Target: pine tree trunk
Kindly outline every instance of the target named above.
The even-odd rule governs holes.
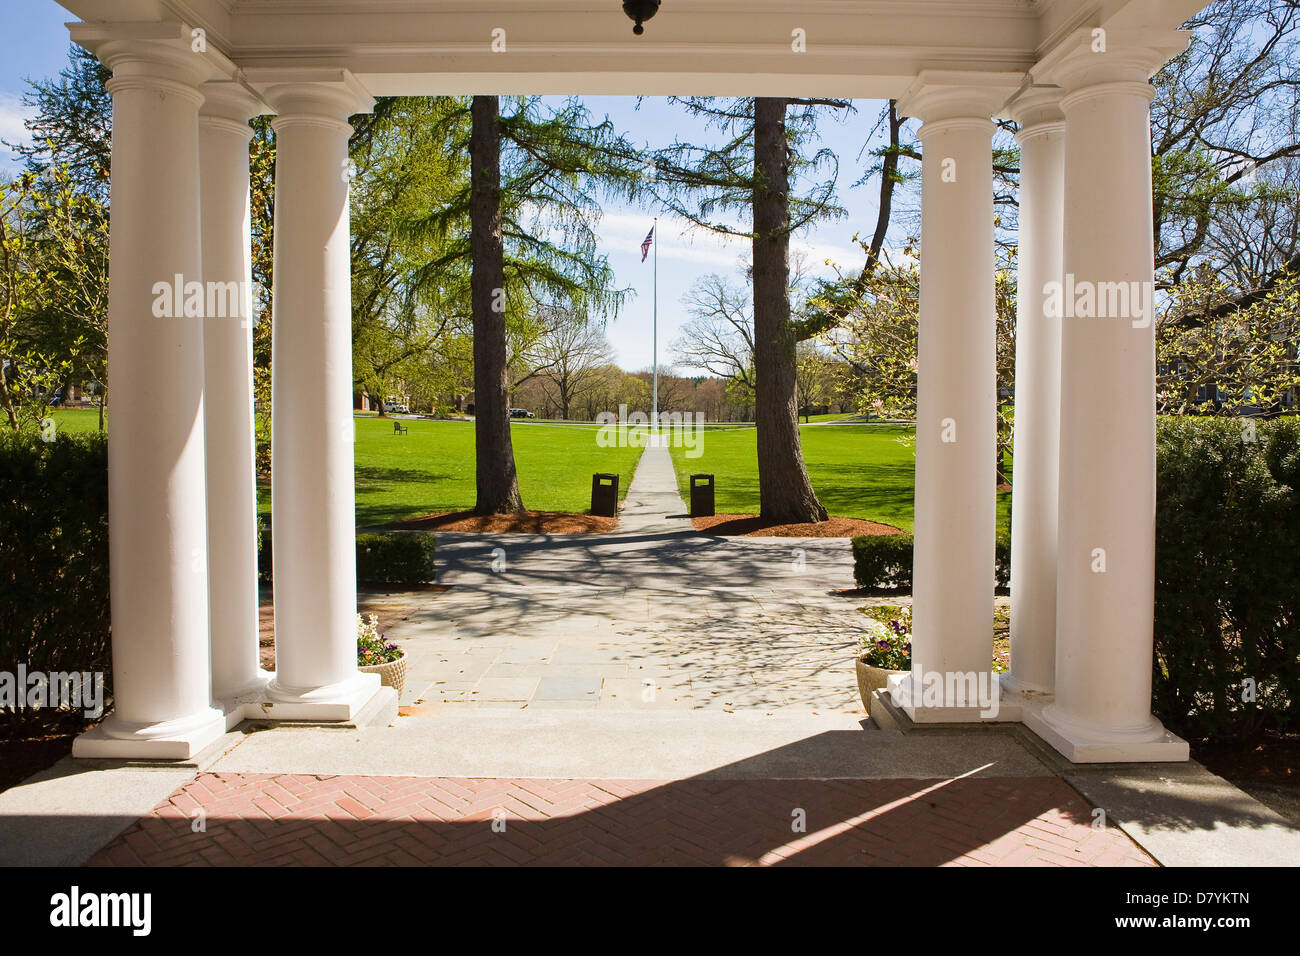
[[[473,350],[475,407],[477,514],[515,513],[524,510],[518,484],[510,431],[507,356],[504,303],[504,256],[500,202],[500,135],[498,119],[498,99],[494,96],[475,96],[472,101],[470,213],[471,217]]]
[[[803,463],[798,422],[795,336],[790,321],[789,294],[789,253],[788,165],[784,98],[757,98],[755,102],[753,224],[754,354],[756,377],[756,424],[761,518],[782,523],[826,521],[827,513],[815,495]]]

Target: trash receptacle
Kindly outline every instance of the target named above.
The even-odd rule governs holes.
[[[598,473],[593,475],[591,499],[591,515],[615,517],[617,512],[619,475],[615,474],[606,474]]]
[[[693,474],[690,478],[690,517],[714,516],[715,512],[714,474]]]

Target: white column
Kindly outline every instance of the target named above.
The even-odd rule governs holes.
[[[256,553],[256,490],[253,400],[249,152],[251,131],[247,120],[266,110],[258,100],[233,81],[217,81],[203,85],[205,100],[199,119],[204,280],[211,300],[204,325],[204,365],[207,474],[210,643],[213,699],[225,702],[262,688],[268,677],[259,667],[258,591]],[[239,708],[227,705],[228,722],[239,720]]]
[[[96,52],[115,74],[107,86],[113,97],[114,121],[111,179],[110,292],[108,316],[109,398],[113,414],[109,434],[109,504],[114,712],[102,725],[74,742],[76,757],[187,758],[214,740],[226,729],[222,714],[210,705],[206,523],[204,463],[203,330],[201,317],[165,314],[176,304],[172,286],[201,282],[198,126],[202,64],[186,45],[144,41],[114,40],[97,44]]]
[[[979,720],[985,703],[998,697],[991,670],[994,585],[996,396],[992,159],[990,114],[1007,94],[976,86],[976,80],[950,85],[927,84],[900,104],[902,112],[925,120],[919,132],[923,150],[913,589],[913,670],[908,677],[891,683],[891,693],[912,719],[919,722]]]
[[[356,595],[349,229],[348,115],[370,109],[373,102],[353,83],[311,82],[269,87],[265,95],[278,112],[273,124],[277,144],[273,289],[272,501],[276,674],[267,691],[276,704],[268,716],[345,720],[353,718],[378,690],[377,675],[358,673],[356,661]]]
[[[1010,671],[1000,676],[1000,685],[1007,690],[1051,693],[1054,684],[1056,621],[1058,438],[1060,405],[1061,317],[1046,315],[1044,289],[1047,282],[1060,281],[1063,249],[1064,121],[1059,108],[1060,90],[1051,86],[1019,96],[1011,112],[1022,128],[1017,136],[1020,151],[1019,221],[1015,387],[1014,458],[1011,535]]]
[[[1162,59],[1144,50],[1123,52],[1113,40],[1108,53],[1076,56],[1076,66],[1060,70],[1066,128],[1059,513],[1055,701],[1040,712],[1026,712],[1026,724],[1075,762],[1187,759],[1187,744],[1164,730],[1150,712],[1153,643],[1155,492],[1155,362],[1152,296],[1153,244],[1149,104],[1153,92],[1146,77]]]

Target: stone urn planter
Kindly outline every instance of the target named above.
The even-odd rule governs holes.
[[[900,675],[908,672],[903,670],[893,670],[874,666],[866,663],[860,657],[855,660],[858,686],[864,709],[869,713],[871,697],[875,690],[885,688],[889,677],[893,675]]]
[[[363,673],[375,673],[380,675],[381,685],[393,687],[400,697],[403,690],[407,671],[407,656],[404,651],[401,656],[395,660],[380,664],[359,666],[358,670]]]

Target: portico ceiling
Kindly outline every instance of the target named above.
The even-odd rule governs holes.
[[[429,94],[607,94],[828,95],[873,98],[900,97],[922,70],[1024,74],[1040,58],[1080,28],[1169,30],[1203,5],[1202,0],[666,0],[642,37],[635,36],[618,0],[58,0],[66,8],[86,22],[174,24],[185,35],[199,27],[208,43],[229,61],[229,72],[349,70],[372,95]],[[795,52],[796,29],[806,38],[806,52]]]

